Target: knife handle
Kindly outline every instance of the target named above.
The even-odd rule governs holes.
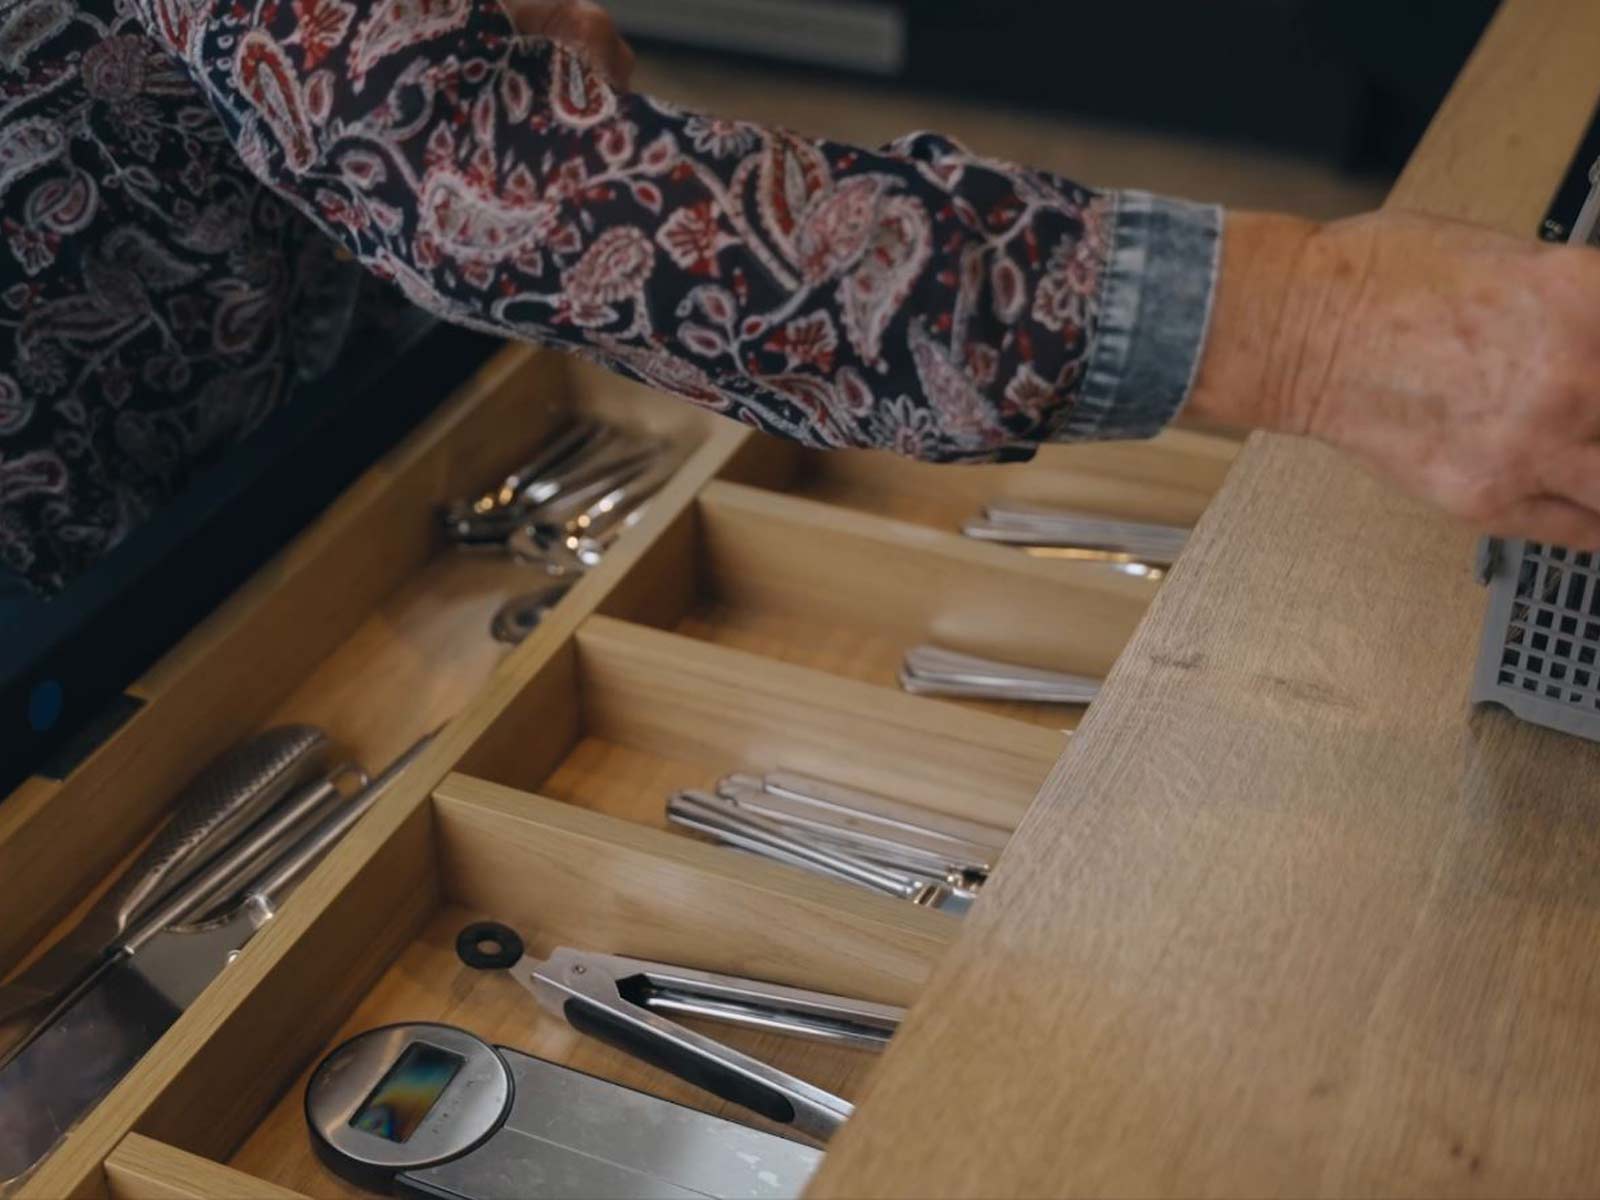
[[[180,795],[175,812],[148,847],[122,875],[96,906],[96,915],[110,920],[112,937],[121,934],[176,885],[192,875],[285,796],[320,773],[330,743],[323,731],[304,724],[268,729],[221,756],[198,775]]]

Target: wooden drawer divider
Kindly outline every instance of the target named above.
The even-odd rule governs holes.
[[[643,809],[613,814],[539,792],[562,781],[588,738],[705,776],[742,765],[805,768],[888,793],[908,786],[934,807],[1014,828],[1066,743],[1063,730],[899,693],[881,673],[889,655],[918,640],[1096,674],[1108,670],[1154,593],[1153,585],[1080,564],[1041,561],[962,538],[946,520],[996,476],[963,474],[952,499],[929,491],[924,467],[850,455],[821,472],[806,454],[709,419],[684,465],[639,523],[522,645],[496,658],[475,644],[461,679],[438,681],[414,646],[449,647],[483,612],[452,609],[456,589],[483,606],[502,582],[459,560],[435,559],[434,505],[516,461],[504,430],[545,428],[570,405],[646,424],[670,420],[646,391],[522,348],[500,355],[418,434],[367,475],[310,530],[139,684],[150,705],[63,786],[30,785],[0,808],[0,875],[16,865],[25,884],[0,898],[0,967],[15,960],[148,827],[194,762],[271,720],[323,720],[354,736],[375,766],[448,717],[430,748],[164,1038],[43,1165],[20,1194],[161,1200],[225,1192],[280,1200],[295,1195],[267,1181],[275,1154],[309,1155],[289,1098],[311,1061],[424,943],[459,912],[488,912],[554,938],[910,1003],[960,926],[954,919],[656,828]],[[1191,513],[1227,467],[1231,446],[1180,432],[1149,450],[1088,448],[1042,454],[1037,489],[1124,505],[1137,493],[1166,513]],[[882,659],[867,682],[819,641],[833,628],[862,633]],[[741,644],[740,614],[775,620],[776,640]],[[402,698],[396,710],[361,710],[372,688]],[[74,856],[73,820],[87,821],[95,849]],[[1178,473],[1169,495],[1148,488],[1162,471]],[[867,511],[894,491],[896,518]],[[547,402],[529,417],[530,392]],[[239,1155],[248,1174],[221,1165]]]

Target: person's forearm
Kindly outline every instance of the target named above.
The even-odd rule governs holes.
[[[1317,318],[1319,288],[1303,286],[1302,280],[1324,256],[1315,247],[1319,226],[1314,222],[1280,215],[1230,211],[1225,218],[1221,262],[1211,318],[1193,390],[1184,413],[1203,422],[1236,429],[1304,432],[1305,416],[1295,403],[1296,381],[1306,364],[1302,357],[1304,325]],[[1323,294],[1326,304],[1338,304],[1337,297]],[[1328,288],[1337,287],[1336,273],[1328,279]]]
[[[572,53],[518,42],[508,19],[491,6],[439,3],[413,37],[382,4],[364,10],[337,0],[292,5],[219,1],[181,41],[193,69],[236,129],[244,158],[376,271],[445,319],[590,351],[648,381],[776,433],[822,446],[878,446],[932,460],[978,460],[1022,454],[1041,441],[1154,435],[1183,401],[1199,350],[1215,255],[1216,211],[1135,194],[1097,193],[1055,177],[977,158],[929,135],[878,153],[683,113],[639,95],[615,94]]]

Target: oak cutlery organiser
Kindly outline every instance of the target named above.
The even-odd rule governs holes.
[[[706,1096],[586,1040],[539,1012],[509,980],[465,970],[452,953],[455,930],[475,916],[505,920],[542,950],[559,942],[905,1005],[961,926],[954,918],[704,843],[663,827],[666,796],[740,769],[791,769],[1013,829],[1063,749],[1078,710],[928,700],[903,694],[893,683],[902,653],[917,642],[1097,676],[1109,670],[1158,587],[1086,564],[1048,561],[960,537],[959,522],[996,494],[1145,520],[1191,523],[1232,458],[1233,444],[1184,432],[1148,446],[1071,448],[1011,470],[926,468],[876,455],[825,456],[795,450],[550,355],[513,347],[498,358],[132,689],[146,705],[60,785],[33,780],[0,807],[0,951],[0,971],[26,961],[145,839],[190,774],[226,746],[274,722],[310,721],[375,770],[432,727],[445,726],[434,743],[145,1058],[22,1187],[25,1196],[337,1195],[343,1186],[315,1165],[298,1105],[305,1072],[341,1036],[391,1020],[445,1020],[534,1053],[699,1107]],[[518,648],[494,642],[487,629],[497,605],[531,583],[530,568],[444,547],[435,510],[522,462],[568,410],[677,439],[688,457],[638,522]],[[873,1064],[856,1052],[743,1035],[728,1038],[849,1098]]]

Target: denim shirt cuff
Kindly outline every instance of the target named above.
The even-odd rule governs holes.
[[[1055,439],[1069,441],[1149,438],[1155,436],[1175,417],[1189,396],[1198,367],[1211,312],[1220,260],[1222,209],[1133,191],[1115,192],[1110,253],[1101,285],[1098,323],[1080,395]]]

